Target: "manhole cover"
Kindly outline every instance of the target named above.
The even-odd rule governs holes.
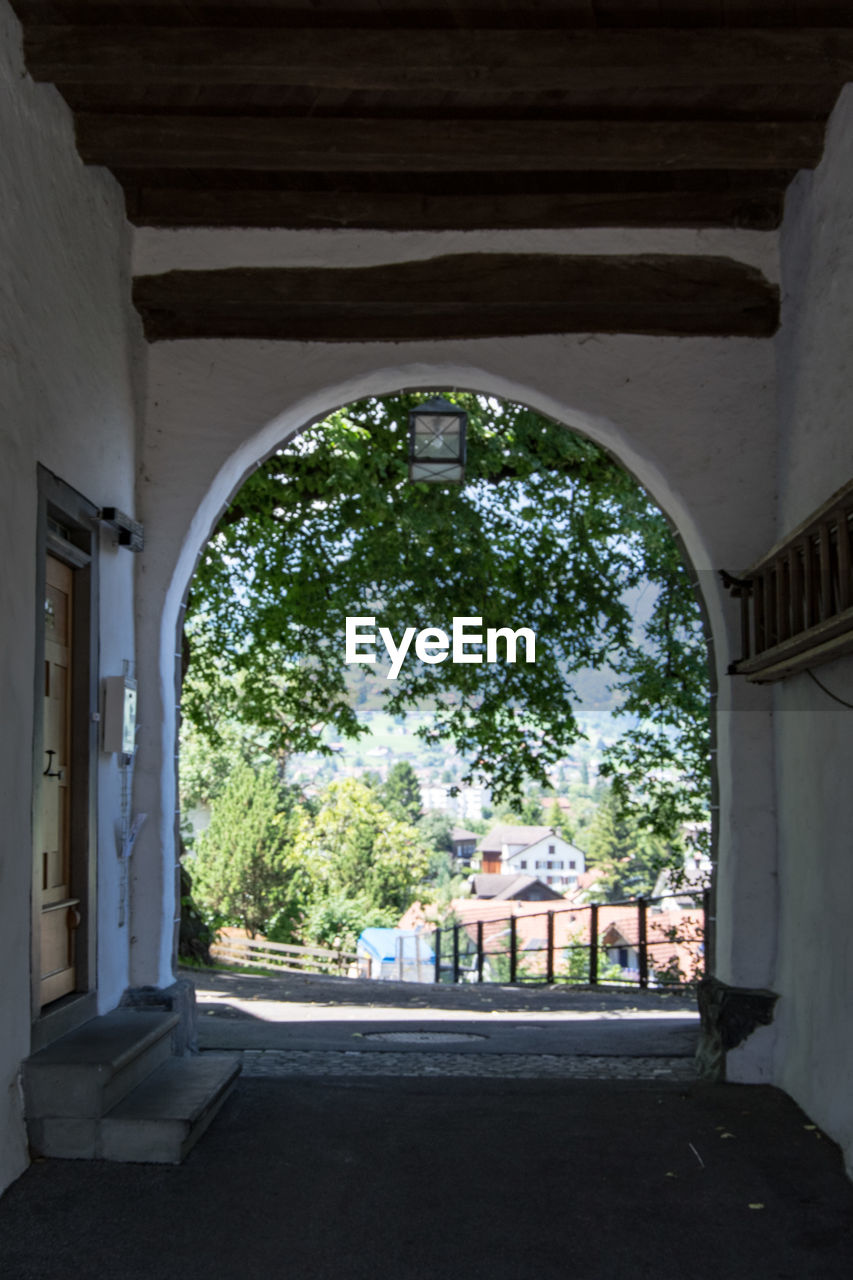
[[[488,1036],[475,1033],[435,1031],[421,1031],[377,1031],[365,1033],[365,1038],[401,1043],[416,1043],[423,1044],[461,1042],[483,1040]]]

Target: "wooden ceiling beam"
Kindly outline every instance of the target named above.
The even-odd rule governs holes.
[[[31,25],[25,31],[25,53],[29,72],[38,80],[79,84],[142,83],[149,85],[286,85],[358,91],[476,91],[485,88],[507,92],[536,92],[732,85],[816,85],[853,79],[853,29],[758,29],[424,30],[411,39],[395,29],[279,29],[266,27],[48,26]]]
[[[508,92],[663,87],[706,85],[822,84],[853,79],[853,33],[850,29],[606,30],[422,30],[401,59],[399,30],[339,30],[252,28],[161,27],[137,25],[111,27],[85,26],[29,27],[24,41],[28,66],[35,79],[77,83],[213,84],[309,85],[321,88],[405,92],[491,85]]]
[[[779,293],[757,269],[724,257],[669,255],[597,256],[558,256],[543,254],[465,254],[363,268],[244,268],[209,271],[178,271],[135,278],[132,292],[149,340],[231,338],[334,342],[404,341],[587,332],[675,336],[768,337],[779,325]]]
[[[81,112],[76,115],[77,147],[85,162],[123,168],[203,169],[208,168],[285,172],[291,171],[424,172],[446,175],[494,170],[567,172],[594,171],[772,170],[810,168],[818,163],[823,145],[824,125],[813,122],[790,122],[482,121],[450,120],[437,123],[417,120],[101,114]]]
[[[180,27],[191,25],[261,25],[374,27],[395,24],[425,28],[446,26],[454,29],[497,27],[637,28],[662,27],[715,28],[722,27],[851,26],[853,22],[848,0],[666,0],[666,4],[657,0],[10,0],[23,21],[45,24],[125,25],[143,22]]]
[[[128,218],[134,225],[156,227],[238,227],[308,229],[339,228],[394,230],[452,230],[607,227],[733,227],[757,230],[775,229],[781,221],[784,187],[751,183],[741,188],[699,191],[657,190],[545,192],[538,190],[475,194],[315,190],[309,184],[302,190],[236,188],[217,185],[189,187],[136,184],[132,179],[124,181]]]

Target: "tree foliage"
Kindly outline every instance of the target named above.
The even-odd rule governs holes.
[[[277,769],[270,764],[255,770],[239,760],[213,802],[210,826],[198,838],[190,863],[193,896],[206,914],[220,924],[236,925],[274,940],[335,945],[353,949],[360,930],[371,925],[394,925],[421,890],[429,865],[429,849],[415,826],[397,819],[383,804],[374,788],[351,778],[331,783],[311,808],[280,782]]]
[[[215,741],[215,716],[226,706],[281,753],[323,747],[323,730],[356,737],[361,731],[344,664],[345,617],[369,614],[399,639],[405,628],[449,627],[453,616],[480,616],[484,627],[530,627],[537,636],[536,663],[427,664],[407,657],[396,681],[385,681],[382,666],[361,668],[383,683],[389,714],[427,705],[433,713],[420,732],[433,742],[451,741],[470,764],[466,780],[485,780],[497,799],[519,797],[528,779],[544,784],[549,766],[566,755],[579,736],[571,677],[585,668],[609,666],[637,723],[609,753],[605,765],[621,802],[642,806],[646,823],[671,836],[680,822],[702,817],[707,800],[707,680],[704,643],[694,589],[664,517],[630,476],[601,448],[524,407],[461,393],[452,396],[469,411],[467,479],[463,488],[407,482],[406,418],[420,395],[404,394],[359,402],[334,413],[263,463],[235,497],[207,547],[194,581],[186,628],[192,657],[183,697],[184,714]],[[627,594],[645,587],[652,600],[650,617],[638,628]]]
[[[415,827],[394,817],[382,804],[374,789],[353,778],[332,782],[326,789],[313,822],[304,827],[297,848],[298,857],[310,871],[313,884],[312,897],[316,900],[338,898],[353,900],[357,899],[384,913],[383,924],[393,924],[410,904],[426,873],[428,862],[428,852]]]
[[[241,762],[233,770],[212,810],[210,826],[198,837],[191,872],[195,897],[211,912],[223,920],[244,927],[250,936],[292,923],[297,915],[303,875],[299,860],[294,853],[303,816],[293,795],[282,785],[272,765],[257,770]]]
[[[564,963],[557,972],[557,981],[577,984],[589,982],[590,946],[585,930],[579,928],[570,936],[569,941],[563,950]],[[597,981],[603,983],[618,981],[622,976],[622,971],[619,965],[611,960],[606,949],[599,944],[597,951]]]
[[[414,824],[422,817],[421,791],[417,775],[412,765],[407,761],[396,761],[390,768],[387,778],[380,786],[380,796],[384,805],[398,820]]]
[[[595,885],[596,898],[614,902],[651,894],[660,871],[666,868],[676,869],[682,867],[684,851],[680,841],[670,843],[645,828],[641,817],[624,806],[615,792],[610,789],[599,804],[591,825],[586,834],[586,852],[588,864],[603,873]]]

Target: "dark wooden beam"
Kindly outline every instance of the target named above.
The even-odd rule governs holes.
[[[179,271],[136,278],[132,292],[149,339],[230,338],[333,342],[408,341],[583,332],[692,336],[770,337],[778,325],[779,291],[756,269],[726,258],[667,255],[605,256],[561,256],[526,254],[464,254],[357,269],[286,268]]]
[[[32,27],[25,34],[27,68],[36,79],[83,84],[99,83],[297,85],[352,91],[451,91],[501,87],[504,92],[557,91],[707,85],[842,84],[853,77],[853,33],[850,29],[582,30],[422,30],[414,37],[393,29],[334,30],[219,27],[95,26]]]
[[[210,168],[276,171],[324,171],[328,170],[453,173],[503,169],[519,171],[695,170],[734,169],[758,171],[814,167],[820,158],[824,129],[820,123],[573,121],[427,121],[338,118],[272,118],[249,116],[115,115],[80,113],[76,116],[78,150],[86,162],[125,168]]]
[[[125,184],[128,219],[135,225],[157,227],[238,227],[312,229],[335,228],[369,228],[387,230],[449,230],[606,227],[733,227],[768,231],[780,225],[785,185],[750,182],[722,190],[637,190],[544,192],[532,183],[529,191],[468,193],[366,191],[317,189],[308,181],[302,189],[239,188],[213,184],[190,187],[138,184],[130,177]]]
[[[60,0],[11,0],[12,6],[24,21],[45,24],[121,25],[151,23],[181,28],[191,24],[204,25],[375,28],[391,25],[417,29],[548,28],[731,28],[771,28],[797,24],[814,27],[853,26],[849,0],[724,0],[673,0],[662,5],[658,0],[487,0],[325,0],[321,3],[299,0]]]

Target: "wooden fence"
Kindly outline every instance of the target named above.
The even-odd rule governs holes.
[[[227,937],[218,939],[210,948],[211,957],[229,964],[253,967],[274,971],[308,972],[341,975],[347,975],[351,967],[358,963],[356,954],[347,951],[279,943],[255,939]]]

